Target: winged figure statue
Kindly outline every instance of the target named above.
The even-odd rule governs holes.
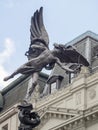
[[[45,68],[49,70],[53,68],[55,64],[57,64],[63,69],[67,72],[72,73],[73,73],[77,71],[77,67],[76,69],[71,69],[71,68],[64,65],[63,63],[71,63],[80,65],[89,66],[89,64],[87,60],[72,46],[70,45],[68,46],[60,44],[54,44],[54,49],[52,50],[49,49],[49,38],[43,22],[43,7],[42,7],[38,10],[37,10],[31,18],[31,23],[30,30],[31,34],[30,38],[31,42],[28,50],[25,54],[27,57],[28,58],[28,62],[27,62],[21,66],[14,72],[10,75],[4,78],[4,81],[6,81],[18,74],[20,73],[23,74],[27,75],[32,75],[31,82],[31,88],[30,86],[27,93],[27,97],[29,97],[32,93],[37,84],[37,79],[38,81],[39,74],[43,68]]]

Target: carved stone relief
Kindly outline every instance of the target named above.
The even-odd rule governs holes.
[[[93,88],[89,90],[89,99],[93,100],[96,96],[96,90]]]
[[[80,105],[81,103],[81,92],[78,92],[76,95],[76,105]]]

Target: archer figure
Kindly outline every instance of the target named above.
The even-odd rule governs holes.
[[[31,19],[31,26],[30,30],[31,34],[31,43],[29,49],[26,53],[25,55],[28,57],[28,62],[19,67],[16,71],[9,76],[4,78],[4,81],[6,81],[18,74],[21,73],[21,74],[25,74],[32,75],[32,77],[30,80],[30,84],[27,91],[26,99],[28,99],[30,97],[34,90],[37,84],[38,79],[39,75],[39,74],[43,68],[49,69],[48,70],[53,68],[56,62],[56,64],[57,64],[63,69],[67,72],[73,73],[77,71],[78,68],[82,65],[88,66],[89,64],[85,58],[79,53],[78,52],[75,48],[71,46],[67,46],[59,44],[54,44],[54,48],[53,50],[49,50],[49,40],[48,35],[43,23],[43,15],[42,17],[43,12],[43,8],[41,7],[39,11],[37,10],[34,14]],[[79,64],[79,66],[75,69],[70,69],[70,67],[64,66],[63,62],[64,63],[70,63]]]

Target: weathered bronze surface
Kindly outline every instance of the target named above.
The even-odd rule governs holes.
[[[30,29],[31,35],[31,41],[29,49],[25,54],[28,58],[28,62],[27,62],[21,66],[14,72],[9,76],[4,78],[4,81],[6,81],[18,74],[20,73],[23,74],[27,75],[32,75],[32,78],[30,82],[32,82],[28,89],[26,97],[27,100],[30,97],[33,92],[35,87],[36,87],[39,74],[40,71],[44,68],[48,69],[49,70],[53,68],[56,62],[56,64],[57,64],[63,69],[67,72],[72,73],[74,73],[78,71],[82,64],[83,65],[88,66],[89,64],[85,58],[72,46],[70,45],[68,46],[60,44],[54,44],[54,49],[52,50],[49,49],[49,38],[47,32],[43,23],[43,8],[41,7],[39,11],[37,10],[34,14],[31,19],[31,25]],[[73,68],[69,66],[64,66],[63,62],[64,63],[73,63],[74,67]]]
[[[18,105],[18,108],[20,111],[18,115],[20,123],[20,127],[19,125],[18,130],[32,130],[32,128],[35,128],[38,124],[39,126],[40,120],[40,118],[37,112],[31,112],[31,111],[33,108],[32,104],[28,103],[23,103],[25,104]]]
[[[49,49],[49,38],[47,32],[43,23],[43,8],[41,7],[39,11],[37,10],[34,14],[31,19],[31,28],[30,26],[31,38],[30,36],[31,42],[28,50],[25,54],[28,58],[28,62],[27,62],[21,66],[14,72],[10,75],[4,78],[4,81],[6,81],[18,74],[20,73],[26,75],[30,75],[32,76],[29,82],[28,87],[27,93],[25,99],[25,103],[18,106],[19,110],[20,110],[19,115],[20,125],[18,129],[19,130],[33,130],[31,129],[35,127],[40,124],[40,119],[39,115],[35,112],[31,112],[32,108],[32,104],[30,104],[29,105],[28,100],[31,96],[34,90],[37,85],[38,78],[39,76],[39,72],[44,68],[46,68],[48,70],[53,69],[55,63],[59,65],[62,69],[64,69],[66,73],[75,73],[81,69],[81,65],[89,66],[89,64],[85,58],[72,46],[68,46],[60,44],[54,44],[54,49],[52,50]],[[66,66],[62,63],[71,63],[71,65],[67,66]]]

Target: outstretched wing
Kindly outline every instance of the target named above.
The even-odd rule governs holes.
[[[60,45],[56,44],[55,49],[57,50],[56,53],[54,53],[55,56],[59,58],[62,63],[76,63],[81,64],[85,66],[89,66],[89,64],[87,60],[74,48],[71,46],[67,46],[67,47],[63,45],[58,44]]]
[[[31,40],[31,44],[36,44],[36,41],[39,42],[43,43],[47,48],[49,43],[49,38],[46,30],[43,22],[43,7],[41,7],[38,12],[38,9],[31,18],[31,25],[30,30],[31,34],[30,38]]]

